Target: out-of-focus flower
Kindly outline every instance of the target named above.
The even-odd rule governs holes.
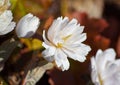
[[[38,18],[35,16],[34,16],[30,13],[21,18],[17,25],[16,30],[17,35],[18,37],[22,37],[26,38],[30,37],[35,33],[38,28],[40,23],[39,18]]]
[[[4,12],[6,10],[7,10],[10,5],[10,4],[9,0],[0,0],[0,14]]]
[[[116,53],[115,52],[113,49],[108,49],[103,52],[102,50],[98,50],[96,54],[96,55],[95,59],[93,56],[91,59],[91,63],[92,69],[91,76],[92,80],[95,85],[120,85],[120,59],[115,60]]]
[[[101,18],[102,16],[104,5],[104,0],[88,0],[90,1],[86,0],[87,1],[83,0],[85,1],[81,0],[73,0],[75,1],[71,1],[69,2],[73,8],[77,11],[83,12],[87,13],[90,18]]]
[[[2,35],[6,34],[10,32],[14,29],[15,25],[15,22],[11,22],[13,18],[12,16],[12,12],[9,10],[7,10],[1,14],[0,17],[0,35]]]
[[[47,60],[50,61],[55,61],[55,62],[59,68],[60,67],[64,72],[64,70],[68,70],[70,65],[69,66],[69,62],[67,58],[68,57],[69,57],[75,60],[77,60],[81,62],[84,62],[86,59],[86,57],[85,57],[91,49],[90,47],[80,42],[82,42],[86,40],[86,33],[82,33],[84,28],[83,26],[80,26],[80,24],[77,24],[77,20],[76,19],[72,19],[69,23],[69,20],[66,16],[63,20],[62,17],[60,17],[53,21],[53,22],[50,28],[48,29],[47,36],[45,35],[45,31],[43,31],[43,38],[44,40],[43,45],[46,49],[46,50],[42,52],[43,57]]]

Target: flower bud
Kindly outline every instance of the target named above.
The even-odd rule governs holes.
[[[28,38],[32,36],[32,34],[33,36],[39,26],[40,23],[39,18],[38,18],[35,16],[34,16],[30,13],[21,18],[17,25],[16,30],[17,36],[20,37]]]

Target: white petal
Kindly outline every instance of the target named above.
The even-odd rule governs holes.
[[[16,22],[11,22],[6,29],[0,32],[0,35],[3,35],[8,33],[12,31],[13,29],[14,31],[15,23]]]
[[[76,19],[73,19],[64,27],[65,28],[61,30],[61,35],[63,36],[67,36],[73,34],[77,27],[77,20]]]
[[[68,17],[64,17],[61,22],[61,30],[65,28],[64,27],[68,24],[69,20]]]
[[[120,68],[120,67],[117,67],[113,69],[111,69],[108,71],[107,75],[109,75],[104,79],[104,85],[120,85],[120,69],[117,68]],[[112,72],[112,70],[114,71]],[[110,73],[109,71],[111,71]],[[117,70],[118,69],[118,70]]]
[[[92,81],[95,85],[99,85],[99,81],[100,83],[98,76],[98,72],[95,59],[93,56],[91,59],[91,77]]]
[[[75,34],[79,34],[79,35],[83,32],[84,28],[84,26],[80,26],[80,24],[74,23],[73,24],[75,25],[68,25],[71,27],[67,27],[63,28],[66,29],[61,31],[61,35],[62,37]],[[66,35],[66,33],[67,33],[67,34]]]
[[[71,51],[72,50],[68,50],[64,49],[66,50],[63,49],[63,50],[68,56],[69,57],[75,60],[78,60],[80,62],[84,62],[86,59],[86,57],[82,55],[76,54],[78,53],[73,52],[73,50]]]
[[[67,38],[66,42],[70,42],[73,43],[74,41],[73,39],[76,39],[75,43],[78,40],[78,37],[80,37],[81,34],[83,32],[84,26],[80,26],[80,24],[77,24],[77,21],[75,19],[71,20],[71,23],[70,22],[67,24],[63,30],[61,30],[60,35],[62,38],[67,37],[69,36],[69,38]],[[82,39],[79,38],[79,41],[78,42],[80,41],[80,42],[82,42]],[[84,36],[83,38],[85,38]],[[83,40],[84,41],[85,39]],[[70,23],[70,24],[69,24]],[[68,24],[69,24],[69,25]],[[77,37],[77,38],[76,37]],[[81,37],[82,38],[82,37]]]
[[[42,34],[44,42],[48,45],[52,45],[47,39],[45,34],[45,30],[43,30],[43,36]]]
[[[85,41],[87,37],[86,38],[86,33],[82,33],[84,34],[74,34],[65,42],[70,42],[67,44],[79,44],[84,41]]]
[[[67,55],[59,49],[58,48],[55,54],[55,61],[58,67],[61,67],[62,71],[67,70],[68,70],[70,65],[69,66],[69,62],[67,58]]]
[[[97,56],[102,56],[100,55],[104,53],[103,52],[100,48],[96,53],[95,57],[96,55],[96,60],[99,60],[99,57]]]
[[[120,66],[120,59],[118,59],[112,62],[118,66]]]
[[[80,25],[79,23],[76,27],[75,31],[73,32],[76,33],[80,33],[81,34],[83,32],[84,28],[84,26],[80,26]]]
[[[12,12],[9,10],[7,10],[1,14],[0,17],[0,24],[1,22],[0,27],[2,32],[5,28],[6,30],[6,28],[11,22],[13,18],[12,16]]]
[[[106,56],[104,57],[109,56],[108,61],[114,61],[115,59],[116,54],[114,49],[110,48],[104,51],[104,56]],[[107,56],[107,54],[108,54],[108,55]]]
[[[105,50],[102,54],[100,50],[97,52],[96,61],[97,62],[99,63],[97,63],[99,70],[100,71],[106,70],[104,69],[107,67],[105,67],[108,61],[114,61],[115,59],[115,51],[112,49],[109,49]],[[101,54],[100,55],[100,53],[101,53]]]
[[[108,62],[107,65],[106,69],[103,73],[104,76],[102,77],[106,79],[111,77],[115,77],[117,82],[118,79],[120,82],[120,59],[119,59],[117,60],[116,60],[112,62]],[[117,76],[117,74],[118,74],[118,75]]]
[[[55,20],[53,22],[51,26],[48,30],[47,36],[48,36],[49,41],[54,42],[52,43],[57,44],[57,42],[61,41],[59,34],[60,34],[59,31],[60,33],[60,29],[61,31],[68,22],[68,18],[66,16],[62,21],[62,17],[60,17]]]
[[[92,70],[96,70],[97,72],[97,69],[96,62],[94,57],[91,57],[91,68]]]
[[[48,61],[51,62],[54,60],[54,56],[55,54],[56,48],[52,47],[50,47],[48,48],[42,52],[43,57]]]
[[[46,49],[50,47],[49,45],[43,42],[42,45],[42,46],[46,48]]]
[[[7,10],[1,14],[0,17],[0,27],[1,31],[0,29],[0,35],[2,35],[6,34],[10,32],[14,29],[15,25],[15,23],[13,22],[11,22],[13,18],[12,16],[12,12],[9,10]]]
[[[79,62],[84,62],[86,59],[86,57],[85,57],[91,49],[89,46],[82,44],[75,45],[73,44],[74,45],[70,45],[66,46],[68,45],[64,46],[64,49],[63,49],[68,56],[73,59],[76,60],[81,61]]]

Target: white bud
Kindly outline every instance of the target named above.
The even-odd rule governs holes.
[[[34,34],[38,28],[40,23],[39,18],[38,18],[35,16],[34,16],[30,13],[21,18],[17,25],[16,30],[17,36],[20,37],[28,38],[32,36],[33,34],[34,36]]]

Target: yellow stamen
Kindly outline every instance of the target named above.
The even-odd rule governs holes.
[[[103,81],[100,75],[101,74],[98,74],[99,82],[100,80],[100,85],[103,85]]]
[[[63,44],[62,46],[62,43],[58,43],[57,46],[57,48],[62,48]]]
[[[63,43],[57,43],[57,47],[56,45],[57,48],[62,48],[63,47]],[[62,38],[65,42],[70,36],[71,38],[71,35],[70,35],[67,36]]]
[[[61,38],[65,41],[72,36],[70,35],[68,35],[68,36]]]

